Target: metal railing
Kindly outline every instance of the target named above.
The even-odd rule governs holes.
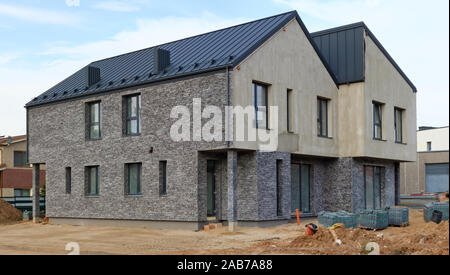
[[[33,199],[32,197],[6,197],[4,198],[0,198],[1,199],[9,203],[14,207],[22,211],[29,210],[27,211],[32,211]],[[45,197],[40,197],[40,211],[45,210]]]

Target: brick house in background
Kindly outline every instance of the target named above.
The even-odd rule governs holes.
[[[26,135],[12,137],[0,138],[0,197],[27,197],[32,195],[32,168],[27,163]],[[40,180],[42,186],[45,182],[45,171],[41,171]]]
[[[344,210],[356,212],[365,208],[381,208],[395,205],[400,196],[399,168],[401,162],[416,161],[416,88],[363,22],[310,34],[296,11],[263,19],[91,63],[27,104],[29,159],[37,176],[38,166],[46,164],[48,174],[46,208],[51,223],[136,225],[163,228],[171,227],[196,229],[209,222],[228,222],[232,229],[236,223],[243,226],[269,226],[288,222],[297,208],[305,215],[313,216],[323,210]],[[203,106],[218,106],[224,115],[226,106],[256,107],[255,120],[241,126],[262,133],[270,133],[278,127],[278,147],[273,151],[261,151],[259,141],[191,141],[176,142],[171,138],[170,127],[179,120],[170,116],[174,106],[186,106],[191,115],[195,110],[194,98],[200,98]],[[234,122],[230,116],[221,116],[222,125],[231,126]],[[268,106],[278,106],[278,121],[272,121],[275,116]],[[195,129],[195,122],[190,119],[190,129]]]

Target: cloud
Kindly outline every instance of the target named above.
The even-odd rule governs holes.
[[[4,65],[16,59],[20,56],[18,53],[3,53],[1,54],[0,55],[0,65]]]
[[[78,21],[77,18],[70,14],[35,8],[32,8],[24,6],[16,6],[4,4],[0,4],[0,14],[1,14],[17,19],[27,21],[40,23],[57,24],[64,24],[64,25],[76,23]]]
[[[131,12],[140,10],[140,8],[128,2],[114,1],[104,1],[98,3],[94,5],[94,8],[99,9],[110,11],[121,12]]]
[[[93,42],[84,44],[68,46],[66,45],[53,47],[41,53],[42,55],[53,56],[58,56],[70,59],[88,59],[92,61],[113,56],[124,53],[149,47],[187,37],[230,26],[247,21],[243,18],[237,19],[225,19],[217,17],[206,12],[196,18],[188,17],[167,17],[160,19],[137,19],[135,30],[128,30],[120,32],[108,39]]]
[[[80,5],[80,0],[65,0],[66,5],[70,7],[79,7]]]

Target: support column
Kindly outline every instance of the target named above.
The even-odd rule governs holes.
[[[33,199],[33,203],[32,207],[33,211],[33,220],[34,224],[39,222],[40,214],[40,164],[33,164],[32,177],[32,181]]]
[[[228,197],[228,217],[229,231],[234,232],[237,226],[237,151],[229,150],[227,153],[227,175]]]

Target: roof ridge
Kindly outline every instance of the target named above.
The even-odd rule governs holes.
[[[273,18],[278,17],[289,14],[297,13],[296,9],[291,11],[271,16],[239,24],[227,27],[220,29],[207,32],[200,34],[187,37],[175,40],[168,42],[162,44],[156,45],[138,50],[121,54],[114,56],[101,59],[92,62],[87,65],[92,65],[95,63],[108,60],[109,59],[111,59],[132,54],[151,49],[156,47],[160,47],[173,43],[202,36],[222,31],[241,26]]]

